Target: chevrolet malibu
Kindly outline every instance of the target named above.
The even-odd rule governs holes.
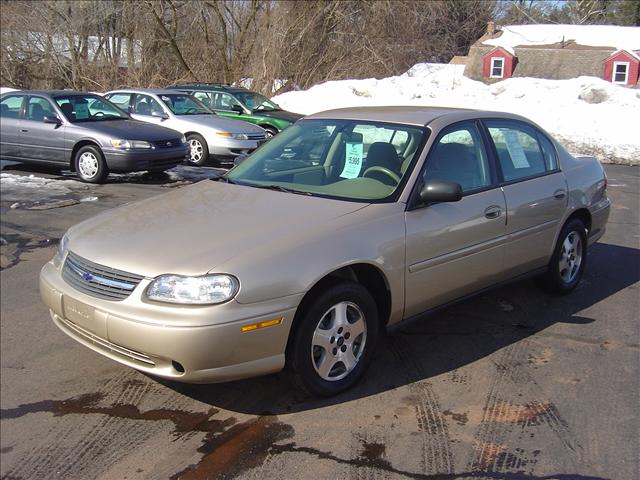
[[[513,114],[442,108],[388,107],[340,109],[311,115],[287,129],[216,181],[207,180],[136,204],[124,206],[72,227],[62,239],[56,256],[41,269],[40,291],[55,324],[71,338],[118,362],[163,378],[196,383],[221,382],[275,372],[287,367],[301,386],[315,395],[332,395],[351,387],[363,376],[382,330],[498,284],[534,275],[549,290],[566,295],[578,285],[585,269],[588,247],[603,235],[610,209],[603,169],[593,157],[574,157],[537,125]]]

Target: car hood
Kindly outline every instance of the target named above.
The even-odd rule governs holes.
[[[303,115],[295,113],[282,110],[267,111],[257,110],[254,114],[288,121],[294,124],[298,120],[303,117]]]
[[[291,241],[291,236],[322,226],[326,230],[333,220],[366,207],[368,204],[306,196],[206,180],[175,191],[111,210],[72,227],[68,233],[68,248],[75,253],[96,263],[128,272],[151,277],[169,273],[188,275],[200,275],[208,272],[230,259],[263,244],[271,245],[275,242]]]
[[[226,118],[216,115],[205,114],[203,115],[187,115],[177,116],[176,118],[183,122],[203,127],[207,127],[226,132],[231,133],[264,134],[265,132],[262,128],[247,122]]]
[[[156,141],[178,138],[182,135],[174,130],[164,127],[135,120],[117,120],[109,121],[101,121],[81,123],[77,123],[72,126],[83,130],[87,130],[88,134],[97,133],[114,138],[137,140]]]

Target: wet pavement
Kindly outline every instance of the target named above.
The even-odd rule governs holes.
[[[53,325],[39,297],[37,279],[41,266],[53,256],[58,239],[70,225],[121,204],[156,195],[206,177],[220,175],[219,169],[174,172],[162,177],[123,176],[98,187],[77,183],[70,174],[11,165],[3,168],[0,189],[2,253],[0,345],[1,364],[0,477],[4,479],[62,478],[67,479],[267,479],[469,479],[640,479],[640,317],[640,226],[640,168],[607,165],[612,212],[606,236],[591,249],[584,281],[572,295],[558,298],[542,292],[529,280],[495,290],[405,326],[382,341],[364,381],[352,390],[332,399],[312,399],[294,389],[285,373],[220,385],[185,385],[156,379],[110,361],[69,339]]]

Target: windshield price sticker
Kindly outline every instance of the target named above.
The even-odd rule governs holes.
[[[502,131],[504,136],[507,148],[511,158],[513,164],[516,169],[527,168],[531,167],[527,159],[524,151],[518,139],[515,131],[506,129]]]
[[[346,143],[345,154],[345,164],[342,172],[340,175],[341,178],[350,179],[357,178],[362,167],[363,159],[363,143]]]

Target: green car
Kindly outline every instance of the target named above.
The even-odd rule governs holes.
[[[182,83],[169,86],[166,88],[191,94],[215,111],[219,115],[256,124],[266,130],[268,137],[272,137],[297,121],[302,115],[282,110],[278,105],[264,96],[241,87],[236,87],[222,84],[206,83]]]

